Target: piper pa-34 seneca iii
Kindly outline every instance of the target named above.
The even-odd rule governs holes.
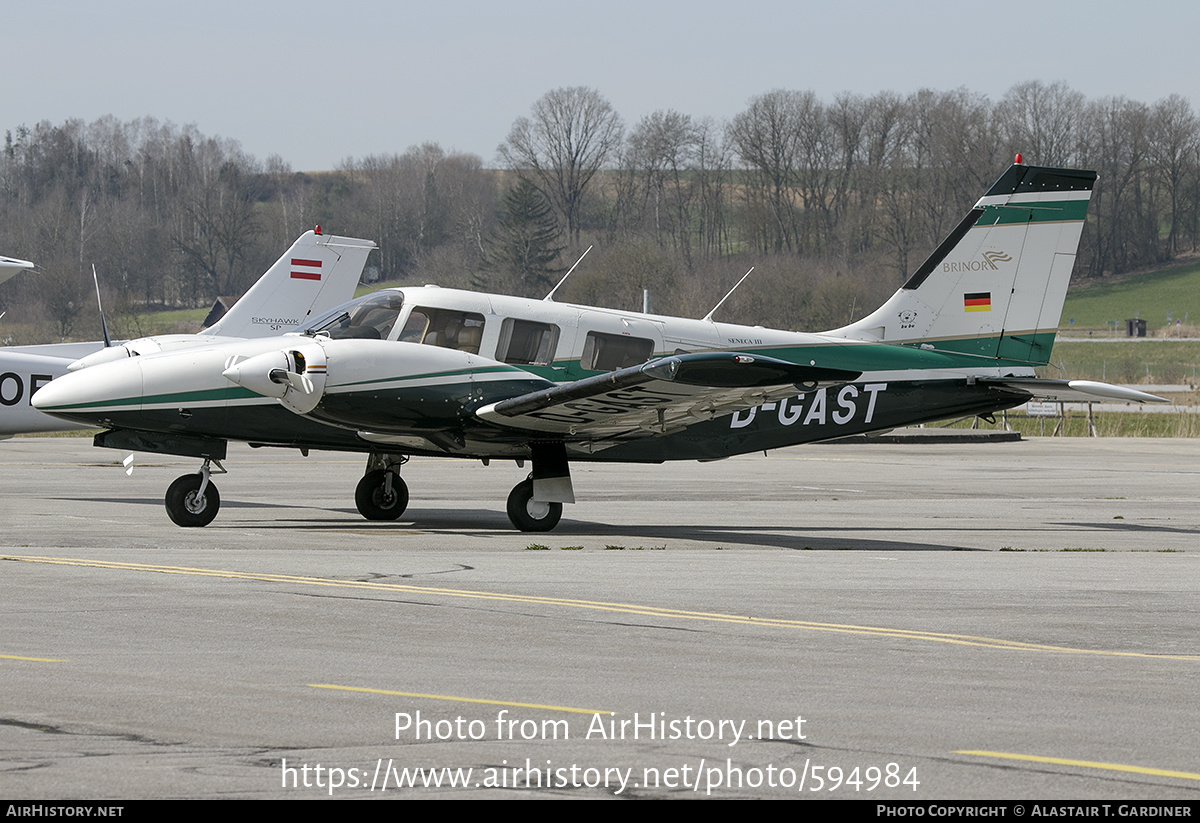
[[[228,439],[262,445],[369,452],[365,473],[355,493],[359,510],[367,519],[398,519],[409,501],[399,466],[412,455],[532,461],[532,472],[508,496],[507,515],[521,531],[548,531],[574,497],[569,470],[571,461],[653,462],[714,459],[958,416],[988,414],[1039,398],[1161,401],[1152,395],[1095,382],[1036,379],[1034,367],[1048,362],[1096,173],[1087,171],[1014,165],[1008,169],[946,239],[881,308],[853,324],[818,335],[671,317],[429,287],[383,290],[335,310],[295,334],[136,357],[74,372],[40,389],[34,406],[62,418],[104,427],[96,445],[202,458],[201,471],[178,478],[165,495],[168,514],[181,526],[211,523],[220,501],[209,471],[221,471]]]

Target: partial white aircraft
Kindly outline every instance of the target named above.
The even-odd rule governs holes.
[[[299,334],[168,352],[88,368],[43,387],[33,402],[42,411],[107,430],[95,439],[98,446],[192,456],[204,460],[200,472],[177,478],[166,494],[167,513],[180,526],[204,526],[214,518],[221,501],[209,473],[221,470],[228,440],[283,447],[361,451],[370,455],[355,497],[360,512],[369,519],[397,519],[407,506],[408,491],[398,471],[411,454],[532,462],[532,472],[508,495],[508,518],[521,531],[546,531],[558,524],[564,503],[575,502],[568,465],[581,461],[649,462],[708,460],[949,418],[994,413],[1034,398],[1162,401],[1151,395],[1106,384],[1036,378],[1035,367],[1048,364],[1096,173],[1016,164],[1009,168],[896,294],[870,316],[837,330],[813,334],[679,318],[431,287],[381,290],[310,324]]]
[[[22,271],[34,268],[33,262],[0,256],[0,284],[6,281]]]
[[[107,347],[103,342],[68,343],[0,348],[0,439],[19,434],[85,427],[40,413],[32,404],[34,394],[54,379],[70,371],[147,354],[211,345],[223,341],[277,336],[297,328],[352,297],[368,255],[377,246],[370,241],[321,234],[319,226],[301,236],[218,322],[197,334],[181,334],[146,337]]]

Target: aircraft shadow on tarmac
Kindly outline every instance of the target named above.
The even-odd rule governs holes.
[[[602,538],[608,545],[624,540],[635,546],[666,546],[679,541],[710,543],[717,547],[777,548],[796,550],[905,551],[981,551],[976,547],[931,544],[916,537],[942,531],[964,532],[961,526],[943,529],[890,527],[820,527],[821,536],[809,533],[808,528],[791,525],[738,526],[662,524],[618,524],[565,518],[552,534],[525,533],[529,544],[568,545],[583,538]],[[310,507],[314,517],[268,517],[250,522],[223,521],[208,526],[204,531],[247,528],[323,532],[378,532],[381,536],[394,535],[399,540],[433,532],[486,535],[513,534],[503,511],[487,509],[410,509],[397,521],[366,521],[353,509]],[[157,498],[89,498],[89,502],[161,508],[163,502]],[[281,510],[298,508],[279,504],[231,501],[223,505],[231,509]],[[864,536],[874,532],[887,532],[889,539]],[[913,532],[913,539],[902,539],[903,532]],[[62,496],[62,501],[77,501]]]
[[[971,528],[963,525],[906,527],[757,525],[753,526],[606,523],[564,518],[552,534],[526,533],[529,543],[568,545],[580,538],[626,539],[638,545],[668,546],[673,541],[705,542],[720,547],[736,547],[862,551],[989,551],[977,546],[927,543],[921,536],[934,536],[942,532],[988,534],[996,544],[1010,542],[1024,534],[1042,534],[1049,528],[1059,527],[1076,530],[1198,535],[1199,529],[1115,521],[1049,523],[1029,528],[1008,527],[1000,531],[984,527]],[[307,507],[310,511],[326,513],[331,516],[273,518],[253,521],[253,528],[322,532],[347,531],[395,534],[398,538],[433,532],[485,534],[512,533],[503,511],[488,509],[410,509],[398,521],[366,521],[350,508]],[[91,502],[162,507],[161,498],[89,498]],[[237,501],[224,502],[226,508],[273,510],[299,508],[294,505]],[[212,524],[205,529],[246,528],[250,523],[225,521]],[[889,538],[871,537],[872,533],[886,533]]]

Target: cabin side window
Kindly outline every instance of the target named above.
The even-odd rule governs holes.
[[[654,342],[649,339],[595,332],[589,332],[586,338],[581,361],[581,367],[586,370],[611,371],[636,365],[646,362],[653,354]]]
[[[470,353],[478,353],[485,322],[483,314],[451,310],[414,307],[399,338],[403,342],[414,342],[454,349]]]
[[[510,364],[547,366],[552,364],[559,337],[559,328],[555,325],[511,318],[503,320],[497,348],[497,360]]]

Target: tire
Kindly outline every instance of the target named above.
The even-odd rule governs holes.
[[[202,497],[196,497],[204,478],[199,474],[190,474],[179,477],[169,486],[165,496],[165,506],[170,519],[180,527],[205,527],[214,520],[220,508],[220,497],[215,484],[209,482]]]
[[[507,512],[510,520],[517,529],[524,532],[546,532],[552,530],[560,521],[563,509],[562,504],[533,501],[533,480],[525,480],[514,487],[510,493],[507,503]]]
[[[408,487],[398,474],[381,469],[366,473],[357,485],[355,493],[355,503],[361,515],[368,520],[378,521],[397,520],[407,508],[409,497]],[[388,473],[392,475],[392,488],[390,496],[385,490]]]

